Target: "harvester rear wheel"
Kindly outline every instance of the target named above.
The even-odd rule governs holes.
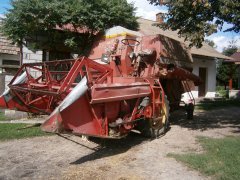
[[[145,137],[154,138],[160,137],[159,136],[164,134],[168,130],[169,124],[169,111],[170,107],[169,106],[169,102],[167,98],[167,96],[164,97],[164,102],[165,102],[162,109],[162,116],[158,118],[146,120],[142,122],[141,126],[140,131]]]

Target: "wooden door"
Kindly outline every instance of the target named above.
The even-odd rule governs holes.
[[[207,72],[207,68],[200,67],[199,70],[199,77],[201,78],[202,82],[199,86],[198,91],[199,89],[199,97],[202,97],[206,95],[206,84]]]

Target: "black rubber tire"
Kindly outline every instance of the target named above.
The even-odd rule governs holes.
[[[142,121],[139,122],[138,127],[139,130],[144,137],[151,138],[157,138],[162,135],[166,133],[169,128],[169,109],[170,109],[169,105],[169,101],[167,100],[167,96],[165,96],[165,104],[166,108],[165,117],[166,118],[165,121],[164,126],[159,129],[153,128],[152,125],[152,120],[150,119],[146,119]]]

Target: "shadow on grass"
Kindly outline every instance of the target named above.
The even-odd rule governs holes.
[[[222,98],[218,100],[214,100],[205,98],[206,99],[201,100],[196,106],[195,108],[197,109],[204,110],[211,110],[221,108],[228,107],[233,107],[231,106],[239,107],[240,109],[240,100],[238,99],[224,99]]]
[[[177,125],[194,130],[201,130],[203,131],[208,129],[223,128],[237,128],[237,130],[234,130],[233,133],[239,133],[240,131],[240,100],[220,100],[216,101],[208,100],[203,100],[198,103],[195,108],[194,119],[192,120],[187,120],[186,117],[185,113],[180,111],[174,112],[171,114],[170,119],[172,125]]]

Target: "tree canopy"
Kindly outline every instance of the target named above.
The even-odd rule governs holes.
[[[137,18],[135,16],[135,8],[133,4],[128,4],[126,0],[60,0],[12,0],[11,2],[12,8],[8,10],[5,18],[2,23],[2,32],[15,43],[22,44],[26,38],[33,39],[40,34],[45,34],[48,38],[48,42],[54,43],[56,41],[63,41],[66,46],[71,47],[76,47],[79,43],[78,36],[74,33],[70,33],[60,34],[56,31],[56,27],[62,27],[70,24],[77,32],[77,29],[87,29],[87,39],[89,40],[98,33],[103,31],[108,28],[118,25],[134,30],[138,28]]]
[[[190,41],[192,43],[189,45],[194,45],[201,48],[203,40],[206,35],[210,35],[214,33],[218,30],[222,30],[224,22],[229,23],[230,27],[228,29],[224,30],[225,32],[230,31],[234,32],[239,33],[240,29],[240,0],[191,0],[193,1],[185,0],[167,0],[168,13],[166,15],[166,23],[159,26],[165,29],[178,30],[179,35],[184,37],[185,39]],[[164,1],[161,0],[148,0],[150,4],[159,5]]]
[[[232,79],[233,81],[233,85],[235,86],[237,85],[237,81],[238,75],[237,68],[238,66],[236,64],[232,63],[223,63],[222,59],[217,62],[217,76],[218,84],[223,84],[226,88],[226,84],[227,86],[229,80]],[[227,56],[230,56],[234,54],[238,49],[234,42],[230,42],[230,45],[226,48],[223,49],[223,54]]]
[[[217,48],[216,43],[215,45],[214,41],[206,39],[205,38],[205,43],[206,43],[210,46],[214,48]]]

